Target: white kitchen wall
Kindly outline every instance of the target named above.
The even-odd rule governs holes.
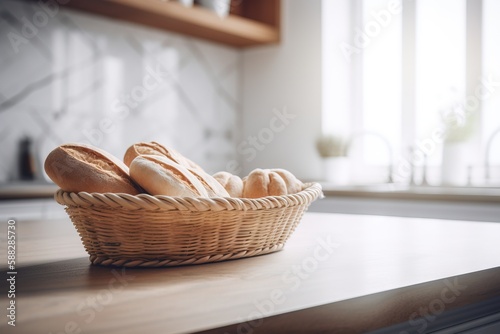
[[[321,0],[294,0],[292,1],[282,1],[282,40],[280,45],[254,48],[243,51],[242,89],[243,93],[243,141],[239,144],[238,153],[243,160],[244,174],[256,167],[280,167],[288,169],[303,179],[320,179],[321,163],[315,148],[315,141],[321,132],[321,49]]]
[[[53,16],[44,21],[41,9],[35,2],[1,1],[0,6],[0,140],[0,183],[17,178],[16,159],[19,139],[26,135],[34,140],[40,161],[57,145],[67,142],[86,142],[102,148],[121,158],[127,147],[137,141],[157,141],[176,148],[211,172],[226,169],[228,161],[240,162],[241,156],[235,151],[240,139],[241,110],[240,103],[240,65],[241,53],[237,50],[167,32],[69,10],[60,10]],[[275,103],[288,103],[283,98]]]

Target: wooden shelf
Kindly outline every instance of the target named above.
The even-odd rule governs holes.
[[[221,18],[211,11],[199,6],[186,7],[177,2],[171,1],[165,2],[158,0],[70,0],[66,6],[80,10],[96,14],[175,32],[235,47],[245,47],[266,44],[278,43],[280,39],[280,0],[243,0],[235,11],[240,15],[232,14],[225,18]]]

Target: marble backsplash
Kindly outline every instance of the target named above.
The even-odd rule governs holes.
[[[38,161],[42,161],[53,148],[65,142],[86,142],[102,148],[121,158],[127,147],[134,142],[154,140],[175,148],[211,172],[226,169],[227,161],[238,160],[236,148],[240,131],[241,114],[239,90],[240,54],[237,50],[167,32],[69,10],[59,10],[53,16],[40,14],[42,10],[36,2],[2,1],[0,5],[0,137],[0,182],[15,180],[18,176],[17,160],[19,141],[27,136],[32,139]]]

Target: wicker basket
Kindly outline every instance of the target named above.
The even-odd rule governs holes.
[[[297,194],[281,196],[273,196],[256,199],[224,198],[186,198],[163,196],[117,194],[111,193],[71,193],[60,190],[54,195],[59,204],[66,206],[66,210],[78,232],[93,264],[132,267],[158,267],[197,264],[249,257],[279,251],[295,229],[310,203],[322,195],[321,186],[316,183],[306,184],[305,189]]]

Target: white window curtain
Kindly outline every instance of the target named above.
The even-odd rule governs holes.
[[[323,0],[323,132],[342,136],[350,140],[348,153],[351,161],[351,182],[360,184],[383,182],[390,171],[395,182],[437,185],[445,183],[460,185],[485,185],[487,172],[485,166],[486,160],[490,164],[489,183],[500,182],[500,174],[496,166],[500,165],[500,135],[492,141],[492,136],[500,127],[500,40],[497,36],[500,29],[500,0]],[[489,160],[485,155],[488,140],[490,144]]]

